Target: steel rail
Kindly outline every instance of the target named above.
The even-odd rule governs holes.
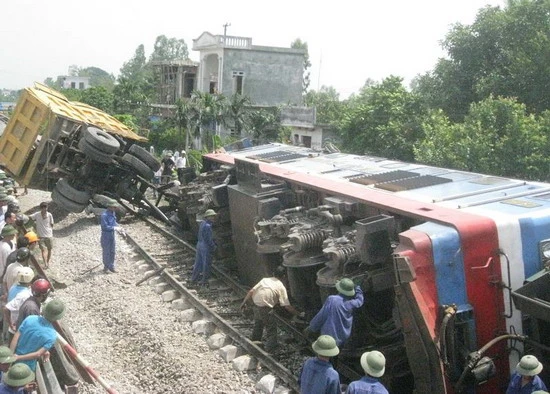
[[[224,319],[217,313],[207,306],[203,304],[201,300],[187,289],[177,278],[164,270],[160,274],[167,282],[188,300],[203,316],[207,317],[230,337],[239,344],[250,354],[255,357],[264,365],[288,385],[291,389],[299,391],[299,387],[296,376],[292,372],[272,358],[270,355],[250,341],[246,336],[234,329],[232,325]],[[157,270],[161,269],[163,266],[157,263],[155,259],[151,256],[132,238],[130,234],[127,234],[126,241],[132,245],[145,260]],[[181,241],[188,245],[185,241]]]
[[[156,223],[141,215],[130,207],[125,205],[128,210],[148,224],[184,247],[196,252],[196,248],[191,244],[181,239],[175,234]],[[238,283],[225,272],[214,265],[211,265],[215,275],[222,277],[234,290],[243,296],[247,293],[248,289]],[[313,342],[305,337],[301,330],[297,329],[285,319],[276,313],[274,315],[278,321],[278,324],[285,326],[285,328],[309,343]],[[350,381],[360,379],[362,376],[350,367],[339,362],[338,368],[341,374],[347,377]],[[247,339],[249,343],[264,354],[266,353]],[[295,389],[299,391],[299,387]],[[273,362],[277,362],[274,359]]]

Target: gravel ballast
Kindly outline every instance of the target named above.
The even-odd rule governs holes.
[[[181,312],[174,309],[146,284],[134,286],[144,276],[135,269],[137,258],[121,237],[117,234],[116,274],[104,274],[101,263],[100,228],[96,218],[85,214],[67,213],[51,205],[50,210],[54,217],[54,248],[48,273],[66,283],[68,287],[55,290],[54,297],[63,300],[67,306],[67,312],[63,319],[72,330],[80,354],[119,393],[153,394],[166,393],[255,393],[254,382],[247,374],[233,370],[232,365],[223,361],[216,353],[208,348],[204,336],[192,333],[189,322],[181,322],[179,318]],[[22,211],[36,210],[41,201],[50,201],[50,193],[29,189],[29,195],[18,197]],[[104,393],[105,389],[99,385],[95,386],[82,383],[80,393]]]

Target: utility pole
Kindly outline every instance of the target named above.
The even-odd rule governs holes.
[[[226,37],[227,27],[231,26],[231,24],[226,22],[223,26],[224,28],[224,38]]]

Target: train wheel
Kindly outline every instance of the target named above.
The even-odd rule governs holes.
[[[159,161],[143,148],[135,144],[129,147],[128,152],[144,163],[155,172],[158,171],[161,165]]]
[[[53,201],[61,207],[70,212],[78,213],[83,211],[87,204],[80,204],[69,199],[64,196],[55,188],[54,189],[51,196]]]
[[[140,176],[148,181],[152,179],[154,175],[153,170],[149,166],[139,159],[132,155],[126,152],[122,158],[122,163],[128,167],[134,170],[136,174],[140,175]]]
[[[100,129],[93,127],[88,127],[84,133],[82,138],[89,144],[95,148],[103,153],[108,154],[113,154],[120,149],[120,144],[116,138],[104,131]]]
[[[108,154],[101,151],[96,148],[85,140],[86,139],[81,139],[78,144],[79,148],[82,152],[84,154],[92,160],[102,163],[111,163],[113,158],[112,154]]]
[[[59,179],[55,186],[59,193],[68,199],[79,204],[87,204],[90,199],[90,194],[87,192],[78,190],[70,185],[67,180],[62,178],[63,179]]]

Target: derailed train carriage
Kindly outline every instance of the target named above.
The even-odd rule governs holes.
[[[550,259],[550,184],[523,181],[365,156],[337,153],[323,153],[304,148],[271,144],[234,151],[204,155],[204,169],[224,180],[212,188],[208,194],[195,193],[204,207],[216,207],[220,212],[226,240],[234,246],[239,273],[244,282],[253,284],[280,263],[287,268],[291,298],[310,318],[320,308],[326,296],[334,292],[335,282],[343,276],[351,277],[365,291],[365,303],[355,316],[351,337],[342,350],[340,358],[354,365],[362,352],[371,349],[381,350],[388,358],[385,381],[392,393],[497,393],[505,390],[514,367],[523,354],[534,354],[547,366],[549,351],[550,292],[548,267]],[[195,217],[197,204],[180,203],[180,217]]]

